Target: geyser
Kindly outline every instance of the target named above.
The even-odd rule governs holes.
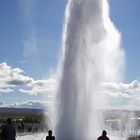
[[[123,51],[120,47],[120,35],[114,26],[110,19],[109,14],[108,0],[69,0],[66,10],[64,29],[63,36],[63,56],[62,60],[60,82],[59,81],[57,104],[57,115],[56,134],[58,140],[86,140],[93,139],[96,135],[99,130],[103,129],[102,120],[102,116],[99,116],[98,111],[104,104],[106,101],[106,99],[102,99],[99,93],[102,89],[102,83],[107,82],[116,82],[120,80],[123,66],[124,55]]]

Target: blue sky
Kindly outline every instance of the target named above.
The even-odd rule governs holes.
[[[14,68],[19,68],[25,72],[23,73],[15,70],[18,75],[20,75],[21,81],[24,83],[26,80],[28,83],[28,89],[35,88],[34,84],[46,84],[46,81],[36,81],[38,80],[49,79],[53,73],[55,73],[58,63],[60,55],[61,41],[62,30],[64,17],[64,13],[66,5],[67,0],[56,1],[48,0],[9,0],[1,0],[0,3],[0,61],[4,70],[6,70],[8,66],[10,67],[8,71],[9,75],[12,73]],[[139,51],[140,53],[140,43],[139,39],[140,33],[140,27],[139,29],[140,21],[139,10],[140,0],[110,0],[110,10],[111,18],[118,29],[122,35],[122,47],[124,48],[126,55],[126,63],[125,82],[129,83],[134,80],[140,80],[140,71],[139,73],[140,65],[139,61],[140,59]],[[21,84],[20,87],[12,87],[15,91],[7,92],[0,91],[0,102],[4,101],[7,102],[35,100],[34,101],[42,100],[43,93],[34,95],[32,92],[29,96],[26,91],[21,90],[24,85],[25,84]],[[8,85],[10,90],[11,86],[12,85]],[[29,80],[33,83],[27,81]]]
[[[10,1],[10,0],[1,1],[0,8],[0,16],[1,20],[0,29],[0,58],[1,62],[6,62],[14,67],[19,67],[26,71],[30,75],[38,79],[43,77],[45,72],[47,75],[50,69],[55,70],[57,65],[58,53],[60,45],[61,34],[65,5],[65,1],[56,3],[56,5],[50,0],[43,0],[40,2],[37,0],[34,2],[31,0],[27,1],[25,0],[21,1],[17,0]],[[24,43],[28,41],[27,46],[31,39],[34,39],[36,43],[35,44],[36,50],[26,50]],[[27,51],[31,51],[31,54],[27,54]]]
[[[119,30],[122,34],[122,47],[124,48],[126,55],[126,71],[125,80],[126,82],[130,82],[134,80],[135,79],[140,79],[140,75],[139,71],[140,67],[140,62],[139,64],[140,56],[139,54],[140,50],[140,44],[139,40],[140,32],[140,27],[139,29],[140,22],[139,9],[140,1],[138,0],[132,1],[134,0],[122,0],[124,1],[118,0],[110,0],[111,16],[112,19],[115,24]]]

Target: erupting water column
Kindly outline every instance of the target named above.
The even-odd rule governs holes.
[[[58,140],[86,140],[93,139],[96,135],[97,131],[101,128],[102,130],[101,118],[98,114],[98,108],[102,106],[99,105],[104,105],[104,100],[97,95],[101,89],[101,84],[104,82],[112,82],[120,80],[120,74],[122,70],[124,53],[120,47],[120,35],[114,26],[109,17],[108,0],[69,0],[66,11],[66,16],[63,37],[63,49],[62,72],[60,78],[58,92],[57,119],[56,132]]]

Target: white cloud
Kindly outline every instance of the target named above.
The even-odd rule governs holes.
[[[3,93],[7,93],[15,91],[9,88],[5,88],[7,89],[0,89],[0,94],[2,92]]]
[[[26,76],[23,70],[19,68],[13,68],[6,63],[0,63],[0,95],[7,93],[13,92],[13,94],[15,90],[18,90],[20,95],[20,92],[24,93],[28,95],[35,95],[42,94],[47,95],[49,101],[53,101],[54,94],[57,86],[57,83],[55,79],[49,79],[35,80],[29,76]],[[107,104],[105,104],[109,107],[113,107],[118,108],[123,107],[121,108],[126,108],[131,106],[131,108],[138,108],[140,105],[140,82],[137,80],[135,80],[130,83],[104,83],[103,85],[103,89],[100,93],[101,97],[103,97],[107,99]],[[8,106],[22,106],[21,104],[17,103],[13,104],[12,102],[12,104],[8,104]],[[24,103],[33,106],[34,102],[28,102],[28,103],[22,102],[24,106]],[[5,103],[4,102],[0,102],[0,105],[1,107],[5,105]]]
[[[49,103],[46,101],[42,101],[34,100],[30,100],[28,101],[20,102],[16,102],[16,107],[21,108],[45,108],[45,106]]]
[[[54,91],[56,86],[56,81],[54,79],[50,79],[46,80],[45,79],[39,80],[35,80],[32,78],[23,74],[25,74],[24,71],[19,68],[13,68],[5,63],[0,63],[0,93],[6,93],[13,92],[15,88],[19,88],[18,90],[23,93],[28,93],[26,94],[33,95],[42,94]]]
[[[24,76],[23,73],[24,75],[24,71],[19,68],[13,68],[10,66],[6,64],[8,63],[0,63],[0,82],[3,83],[7,84],[7,88],[8,86],[17,85],[21,85],[33,82],[33,79],[28,76]],[[0,86],[2,87],[3,85],[2,83]]]
[[[4,93],[12,92],[14,87],[16,87],[18,85],[25,85],[33,82],[33,79],[28,76],[23,75],[24,73],[24,71],[19,68],[13,68],[10,66],[6,64],[8,63],[0,63],[0,92],[6,92]]]
[[[27,101],[17,102],[13,102],[7,103],[3,101],[0,101],[0,105],[1,107],[5,107],[20,108],[38,108],[42,109],[50,105],[51,103],[49,101],[45,101],[33,100],[29,100]]]
[[[140,85],[139,81],[136,80],[132,81],[133,82],[127,84],[123,83],[104,83],[104,86],[103,84],[105,92],[110,92],[114,94],[118,94],[118,93],[123,95],[127,94],[129,96],[136,95],[134,94],[139,94],[140,92]]]
[[[27,93],[30,95],[36,95],[40,93],[42,94],[52,92],[55,90],[56,86],[56,81],[54,79],[51,79],[47,80],[37,80],[28,85],[28,89],[19,89],[20,92]]]
[[[103,94],[108,96],[110,97],[119,98],[117,97],[122,98],[130,98],[130,96],[128,94],[119,92],[111,92],[107,91]]]
[[[38,93],[33,91],[33,90],[20,89],[19,90],[20,92],[29,94],[30,95],[37,95]]]
[[[139,81],[135,80],[130,83],[124,84],[126,83],[106,83],[102,86],[104,86],[103,91],[99,94],[102,94],[103,97],[107,99],[106,106],[116,108],[134,109],[139,108],[140,110],[140,85]]]

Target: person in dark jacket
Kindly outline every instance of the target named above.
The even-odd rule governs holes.
[[[104,129],[102,132],[102,136],[98,137],[98,139],[96,140],[110,140],[107,136],[106,137],[107,133]]]
[[[48,136],[46,136],[46,140],[55,140],[55,138],[56,137],[52,136],[52,130],[49,130],[48,132]]]
[[[15,136],[16,138],[16,131],[14,127],[11,123],[11,118],[8,118],[7,120],[7,124],[4,126],[3,127],[0,135],[1,139],[2,140],[16,140]]]

